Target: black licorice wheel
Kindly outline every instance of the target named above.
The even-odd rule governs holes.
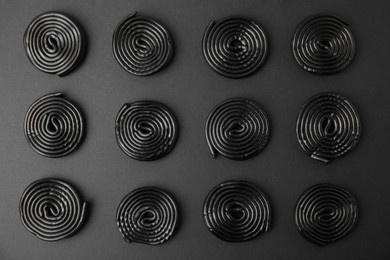
[[[122,107],[117,116],[115,125],[116,137],[119,146],[127,155],[134,159],[142,161],[149,161],[158,159],[169,153],[173,148],[176,143],[178,135],[178,124],[175,116],[171,110],[166,106],[156,101],[138,101],[130,104],[126,104]]]
[[[204,34],[202,44],[203,54],[206,60],[213,70],[223,76],[230,78],[242,78],[251,75],[259,70],[265,62],[268,52],[268,44],[266,35],[264,31],[256,22],[240,17],[227,17],[218,21],[211,21]]]
[[[56,179],[41,179],[29,185],[24,192],[20,201],[20,210],[21,220],[26,229],[42,240],[52,242],[67,238],[75,234],[79,229],[85,219],[86,207],[86,203],[82,201],[74,188],[66,182]]]
[[[347,235],[356,224],[358,217],[358,208],[357,203],[353,195],[348,191],[343,188],[329,184],[318,184],[309,188],[300,196],[295,209],[295,223],[298,230],[305,239],[319,246],[325,246],[342,238]]]
[[[31,148],[42,156],[54,158],[66,156],[77,148],[81,142],[84,135],[84,121],[80,111],[76,106],[64,97],[62,93],[54,93],[42,97],[34,102],[29,108],[26,114],[24,122],[24,130],[26,138]]]
[[[113,37],[113,50],[115,58],[122,67],[131,74],[139,76],[148,76],[160,70],[168,65],[173,55],[173,45],[171,37],[166,28],[158,22],[150,18],[135,13],[124,18],[119,24],[115,30]]]
[[[207,143],[214,158],[218,153],[229,159],[238,160],[242,160],[250,158],[260,152],[266,145],[270,135],[270,124],[266,113],[256,102],[243,98],[231,98],[220,103],[212,110],[207,119],[206,124],[205,131]]]
[[[214,187],[206,197],[203,208],[203,215],[205,223],[210,232],[220,239],[229,242],[241,242],[253,239],[268,231],[271,224],[271,210],[269,201],[260,188],[249,182],[243,181],[226,181]]]
[[[336,16],[328,14],[321,14],[308,17],[299,24],[294,33],[292,39],[292,50],[296,61],[306,71],[316,74],[333,74],[344,70],[351,62],[355,53],[355,43],[353,35],[346,22]]]
[[[133,191],[124,197],[117,210],[116,219],[119,230],[125,240],[130,243],[133,242],[141,243],[151,245],[159,245],[171,238],[177,227],[178,223],[178,210],[177,205],[172,196],[165,191],[155,187],[143,187]]]
[[[357,111],[349,100],[342,96],[334,93],[321,93],[310,98],[302,107],[298,115],[296,129],[297,138],[302,148],[311,158],[327,163],[334,159],[341,157],[355,147],[361,135],[361,123]]]
[[[49,13],[44,13],[35,18],[29,25],[24,34],[24,44],[28,57],[34,66],[40,70],[47,73],[63,76],[75,68],[84,56],[85,42],[85,36],[80,26],[74,21],[67,16],[56,12],[47,12]]]

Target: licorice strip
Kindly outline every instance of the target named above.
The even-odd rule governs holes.
[[[310,98],[302,107],[298,115],[296,127],[296,132],[298,140],[302,148],[311,158],[327,163],[334,159],[341,157],[355,147],[361,135],[361,124],[360,119],[356,110],[350,101],[344,97],[334,93],[321,93]]]
[[[342,238],[347,235],[356,224],[358,217],[358,208],[356,200],[351,193],[343,188],[329,184],[318,184],[309,188],[300,196],[295,209],[295,223],[298,230],[305,239],[319,246],[325,246]]]
[[[214,187],[206,197],[203,208],[203,215],[205,223],[210,232],[220,239],[230,242],[241,242],[250,240],[255,238],[266,232],[270,229],[271,221],[271,210],[269,201],[260,188],[249,182],[243,181],[226,181]]]
[[[173,55],[173,45],[171,37],[166,28],[158,22],[147,17],[135,13],[124,18],[119,24],[115,30],[113,37],[113,49],[114,55],[119,64],[128,72],[134,75],[141,76],[148,76],[160,70],[168,65]]]
[[[240,17],[227,17],[218,21],[211,21],[204,34],[202,44],[203,54],[207,62],[211,67],[215,71],[221,75],[230,78],[242,78],[251,75],[259,70],[265,62],[268,52],[268,44],[266,35],[264,31],[256,22]]]
[[[158,102],[152,101],[140,101],[129,104],[125,104],[121,109],[117,115],[115,129],[117,142],[121,149],[129,156],[134,159],[142,161],[147,161],[159,159],[169,153],[173,148],[176,142],[178,135],[178,124],[175,116],[171,110],[166,106]]]
[[[81,142],[84,134],[84,120],[78,108],[72,103],[64,97],[62,93],[54,93],[42,97],[33,103],[27,111],[24,122],[24,131],[27,140],[32,149],[43,156],[54,158],[66,156],[77,148]]]
[[[172,196],[165,191],[161,189],[153,187],[144,187],[135,190],[128,194],[121,202],[117,210],[116,219],[119,230],[121,234],[127,242],[131,243],[134,242],[152,245],[159,245],[167,241],[172,236],[178,225],[178,210],[177,205]]]
[[[78,231],[85,219],[86,207],[86,203],[81,200],[75,189],[66,182],[56,179],[41,179],[29,185],[24,192],[20,201],[20,212],[21,220],[26,229],[42,240],[51,242],[70,237]]]
[[[296,61],[306,71],[316,74],[333,74],[344,70],[351,62],[355,53],[355,43],[353,35],[346,22],[336,16],[324,14],[326,15],[317,15],[311,16],[305,19],[299,24],[294,33],[292,39],[292,50]]]
[[[209,115],[206,122],[205,132],[208,145],[214,158],[218,153],[229,159],[240,160],[248,159],[263,150],[270,136],[270,126],[267,114],[258,104],[250,100],[242,98],[233,98],[224,101],[216,106]]]
[[[68,17],[62,14],[54,12],[47,12],[49,13],[44,13],[35,18],[29,25],[24,34],[24,45],[29,59],[35,67],[44,72],[61,76],[63,76],[75,68],[84,56],[85,45],[85,36],[80,26],[74,21]]]

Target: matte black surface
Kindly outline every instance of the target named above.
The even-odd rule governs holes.
[[[385,0],[367,1],[333,0],[326,1],[298,0],[235,1],[229,0],[202,1],[196,0],[150,0],[84,1],[27,0],[23,1],[2,1],[0,12],[2,36],[0,40],[0,116],[1,120],[0,157],[1,172],[0,191],[0,259],[11,259],[238,259],[389,259],[390,226],[388,222],[390,214],[390,165],[389,161],[390,133],[390,70],[389,48],[390,2]],[[364,134],[352,153],[326,165],[310,160],[302,150],[296,138],[295,128],[297,115],[303,103],[314,94],[328,91],[336,92],[349,98],[359,112]],[[272,203],[273,222],[271,230],[258,239],[232,245],[213,236],[204,225],[202,211],[204,198],[214,186],[228,179],[238,179],[251,181],[259,185]],[[54,243],[43,242],[26,231],[19,218],[19,200],[24,190],[31,182],[45,177],[54,177],[65,179],[73,184],[88,205],[89,219],[76,236]],[[201,40],[205,29],[210,21],[232,15],[242,15],[258,20],[267,31],[270,47],[267,62],[258,73],[244,79],[234,80],[223,77],[211,70],[202,55]],[[244,161],[211,158],[204,134],[205,121],[211,109],[222,100],[238,96],[254,99],[267,111],[272,125],[272,137],[260,155]],[[298,67],[291,51],[291,36],[299,22],[309,15],[325,12],[333,13],[348,21],[353,31],[356,43],[356,53],[353,61],[344,72],[324,77],[312,75]],[[64,78],[43,73],[32,66],[26,55],[23,44],[23,35],[32,18],[46,11],[61,11],[70,15],[82,24],[88,39],[88,50],[82,64]],[[174,111],[180,125],[180,136],[174,150],[162,159],[151,162],[143,162],[130,159],[118,146],[115,139],[115,117],[124,103],[144,99],[161,101]],[[31,150],[24,137],[23,124],[25,112],[35,99],[52,92],[63,92],[79,106],[86,119],[86,136],[82,145],[69,156],[57,159],[45,158]],[[359,204],[359,221],[348,237],[323,248],[319,248],[301,237],[294,224],[294,210],[297,198],[307,187],[322,182],[335,184],[353,192]],[[174,237],[159,247],[126,243],[118,231],[115,218],[116,210],[123,196],[130,191],[142,186],[158,186],[174,194],[181,211],[181,224]],[[117,64],[112,52],[112,36],[115,28],[122,18],[135,11],[153,17],[168,27],[175,44],[175,57],[167,68],[149,77],[137,77],[128,73]]]

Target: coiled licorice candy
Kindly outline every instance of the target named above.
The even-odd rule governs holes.
[[[357,203],[353,195],[345,189],[331,184],[317,184],[307,189],[300,197],[296,205],[295,212],[295,223],[298,230],[304,238],[313,243],[322,247],[334,242],[346,236],[356,224],[358,217],[358,208]]]
[[[356,110],[350,101],[341,95],[333,93],[320,93],[308,99],[301,109],[298,115],[296,127],[296,132],[298,140],[302,148],[311,158],[327,163],[334,159],[341,157],[355,147],[361,135],[361,124],[360,119]]]
[[[44,72],[61,76],[63,76],[75,68],[83,58],[86,44],[86,41],[84,33],[80,26],[72,19],[65,15],[57,12],[47,12],[38,16],[30,23],[25,32],[24,37],[24,46],[29,59],[35,67]]]
[[[175,116],[169,108],[161,103],[154,101],[138,101],[131,103],[125,104],[120,110],[117,116],[115,127],[117,143],[124,152],[129,156],[134,159],[142,161],[149,161],[158,159],[169,153],[173,148],[176,143],[178,135],[178,124]]]
[[[142,187],[131,192],[123,198],[117,210],[116,219],[119,230],[121,234],[127,242],[131,243],[134,242],[150,245],[159,245],[171,238],[177,227],[178,223],[178,210],[177,205],[172,196],[162,189],[154,187]]]
[[[148,76],[160,70],[169,64],[173,55],[173,43],[170,35],[167,29],[158,22],[150,18],[135,13],[128,16],[121,21],[115,30],[113,37],[113,49],[114,55],[119,64],[128,72],[134,75],[141,76]]]
[[[207,119],[205,129],[206,139],[211,152],[214,158],[218,153],[227,158],[235,160],[242,160],[250,158],[262,151],[268,141],[270,134],[270,125],[268,117],[266,113],[256,102],[243,98],[232,98],[224,101],[217,105],[210,113]]]
[[[44,96],[35,101],[29,108],[25,116],[24,125],[24,131],[27,140],[32,149],[42,156],[54,158],[66,156],[77,148],[81,142],[84,135],[84,120],[79,109],[74,104],[64,97],[63,93],[53,93]]]
[[[82,201],[75,189],[67,183],[58,179],[49,178],[36,181],[29,185],[25,190],[20,201],[20,212],[21,220],[26,229],[42,240],[51,242],[60,240],[72,236],[79,230],[85,219],[86,209],[86,203]]]
[[[298,64],[305,70],[312,73],[320,75],[323,74],[333,74],[343,70],[352,62],[355,52],[355,43],[353,35],[346,22],[336,16],[328,14],[321,14],[307,17],[299,24],[294,33],[292,39],[292,49],[294,57]]]
[[[264,31],[256,22],[240,17],[227,17],[217,21],[211,21],[204,34],[202,42],[202,48],[204,57],[213,70],[223,76],[230,78],[242,78],[251,75],[259,70],[265,62],[268,52],[268,44],[266,35]]]
[[[241,242],[253,239],[268,231],[271,224],[271,210],[269,201],[263,192],[255,185],[246,181],[225,181],[212,189],[205,199],[203,209],[203,215],[205,223],[210,232],[220,239],[229,242]]]

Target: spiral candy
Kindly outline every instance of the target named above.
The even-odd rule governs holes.
[[[20,203],[20,210],[21,220],[26,229],[39,238],[46,241],[57,241],[72,236],[81,226],[85,218],[85,211],[86,203],[82,202],[78,194],[70,185],[63,181],[56,179],[41,179],[29,185],[23,193]]]
[[[311,158],[327,163],[331,160],[338,158],[345,154],[356,146],[361,134],[361,125],[359,117],[356,110],[350,101],[340,95],[333,93],[321,93],[310,98],[302,107],[298,115],[296,130],[298,140],[301,146],[304,150]]]
[[[135,242],[151,245],[158,245],[167,241],[173,234],[177,226],[178,220],[178,211],[176,203],[168,193],[161,189],[153,187],[144,187],[135,190],[127,195],[121,202],[117,210],[116,218],[118,227],[120,232],[126,241],[130,243]]]
[[[171,38],[168,31],[158,22],[143,16],[136,13],[126,17],[125,19],[121,21],[115,30],[113,37],[113,49],[114,55],[119,64],[127,71],[132,74],[140,76],[145,76],[150,75],[160,70],[170,62],[173,54],[173,46]]]
[[[292,50],[296,61],[306,71],[317,74],[331,74],[339,72],[345,69],[351,62],[354,56],[355,50],[355,44],[352,32],[348,29],[348,24],[339,18],[333,15],[314,15],[316,16],[311,16],[302,21],[295,30],[292,41]]]
[[[202,46],[204,57],[213,70],[223,76],[230,78],[243,78],[257,72],[264,63],[266,59],[268,51],[268,46],[266,34],[260,26],[256,23],[247,19],[239,17],[229,17],[216,21],[212,21],[208,26],[204,34]]]
[[[24,34],[24,44],[28,57],[35,67],[44,72],[61,76],[63,76],[75,68],[82,58],[84,54],[85,38],[81,28],[73,21],[68,17],[62,14],[54,12],[42,14],[35,18],[29,25]]]
[[[357,203],[352,194],[343,188],[328,184],[318,184],[309,188],[302,194],[297,203],[295,210],[295,223],[301,235],[311,242],[319,246],[325,246],[340,239],[349,233],[356,223],[358,216],[358,208]]]
[[[167,107],[159,102],[151,101],[139,101],[130,104],[126,104],[122,107],[117,116],[115,129],[116,131],[116,138],[119,146],[127,155],[136,160],[147,161],[159,159],[171,151],[176,142],[178,134],[178,126],[176,118],[172,111]]]
[[[214,158],[218,152],[227,158],[237,160],[242,160],[250,158],[262,150],[265,146],[269,138],[270,132],[269,120],[264,110],[256,103],[250,100],[242,98],[233,98],[224,101],[215,107],[208,116],[206,123],[205,132],[208,145]]]
[[[227,181],[218,185],[212,189],[206,198],[204,203],[203,212],[204,220],[207,227],[214,235],[223,240],[230,242],[241,242],[253,239],[269,230],[271,222],[271,211],[268,199],[258,187],[246,181]]]
[[[64,98],[63,93],[54,93],[42,97],[33,103],[28,110],[25,117],[24,126],[24,130],[27,141],[34,151],[44,156],[53,158],[65,156],[72,152],[81,142],[84,134],[84,121],[80,112],[71,102]]]

